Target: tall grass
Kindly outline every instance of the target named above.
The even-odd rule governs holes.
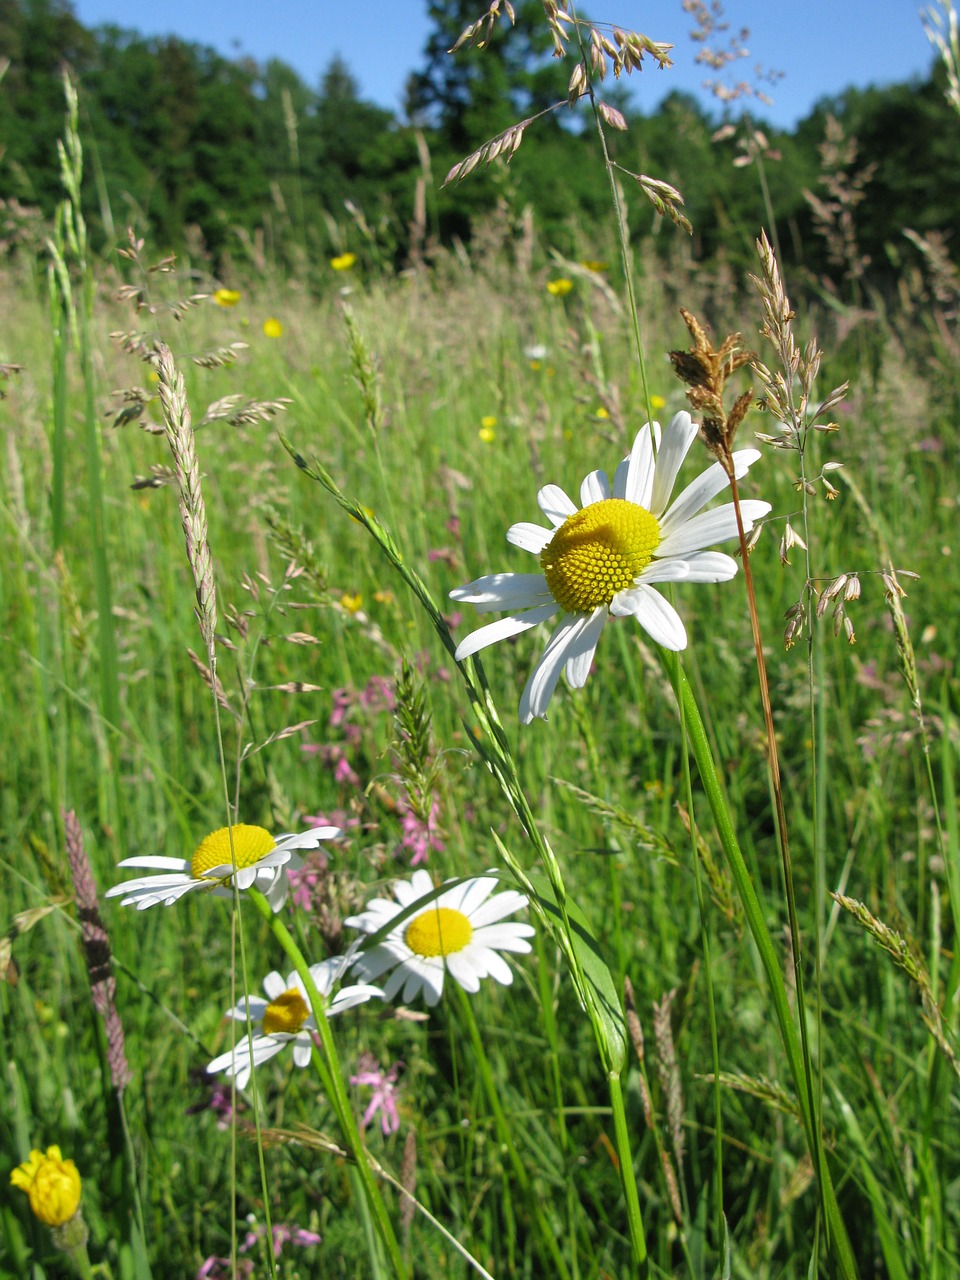
[[[117,1275],[193,1275],[208,1257],[235,1258],[246,1215],[318,1231],[321,1244],[288,1246],[275,1264],[256,1243],[257,1274],[368,1276],[400,1270],[377,1234],[371,1170],[410,1275],[525,1274],[795,1277],[834,1273],[816,1184],[828,1169],[861,1276],[951,1277],[957,1270],[956,1014],[957,960],[956,501],[945,481],[957,457],[954,382],[937,326],[924,335],[900,312],[871,320],[875,366],[845,361],[830,317],[809,309],[791,322],[801,347],[815,335],[826,352],[818,385],[850,384],[832,433],[811,433],[803,458],[771,446],[748,479],[774,511],[751,557],[789,827],[798,928],[791,937],[767,764],[769,743],[741,582],[676,593],[691,640],[681,678],[629,621],[608,628],[586,688],[557,692],[546,723],[516,724],[515,704],[538,648],[531,635],[497,647],[463,686],[432,599],[460,637],[473,623],[453,617],[446,593],[481,572],[524,566],[503,540],[507,525],[534,517],[536,489],[554,481],[573,493],[586,471],[618,462],[656,395],[662,421],[687,403],[666,358],[689,342],[678,306],[761,341],[762,303],[748,287],[723,294],[707,270],[659,270],[654,254],[634,253],[647,378],[641,379],[618,275],[515,258],[495,226],[479,250],[435,257],[428,271],[342,273],[349,296],[308,297],[291,279],[252,278],[233,309],[213,303],[214,281],[152,265],[149,246],[133,246],[124,268],[60,247],[49,304],[41,264],[11,263],[1,285],[0,358],[26,367],[5,385],[0,674],[8,730],[2,765],[7,981],[0,990],[4,1175],[34,1148],[57,1142],[82,1170],[91,1255]],[[134,913],[103,904],[132,1079],[121,1094],[129,1142],[117,1144],[104,1029],[92,1003],[64,849],[61,810],[75,810],[102,894],[129,854],[186,855],[225,818],[211,686],[218,678],[231,803],[236,787],[240,820],[289,831],[322,813],[346,828],[308,911],[285,909],[291,940],[314,960],[350,940],[342,920],[406,870],[410,724],[366,693],[383,676],[417,697],[440,825],[427,865],[438,880],[511,864],[541,900],[534,954],[516,958],[514,985],[462,996],[454,985],[428,1017],[367,1006],[330,1024],[338,1080],[356,1073],[361,1053],[402,1064],[398,1131],[364,1130],[368,1164],[350,1152],[333,1077],[323,1092],[281,1057],[259,1070],[259,1138],[249,1092],[221,1129],[202,1068],[231,1043],[222,1012],[236,1001],[230,906],[191,895],[174,908]],[[152,376],[156,339],[172,347],[192,412],[219,613],[216,667],[197,647],[195,596]],[[59,1274],[49,1235],[12,1193],[3,1203],[0,1261],[6,1275]],[[579,1003],[608,983],[626,1039],[622,1073],[602,1057]],[[268,924],[239,902],[252,987],[282,960]],[[810,1097],[788,1045],[803,1030],[810,1044]],[[629,1190],[634,1187],[648,1260],[639,1262]],[[741,431],[777,435],[769,417],[751,410]],[[733,836],[742,858],[732,883],[722,858]],[[604,232],[581,255],[616,260]],[[806,1022],[797,1024],[796,964],[806,986]],[[575,286],[561,297],[544,287],[564,270]],[[719,765],[701,784],[687,756]],[[359,1119],[369,1096],[353,1086],[349,1103]],[[267,316],[282,320],[282,337],[263,335]],[[775,1006],[764,974],[786,982]]]

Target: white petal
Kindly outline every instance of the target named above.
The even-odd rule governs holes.
[[[265,977],[262,986],[270,1001],[276,1001],[286,990],[297,987],[297,976],[295,972],[286,981],[279,971],[273,970]]]
[[[133,893],[145,890],[155,890],[159,891],[165,888],[171,888],[183,885],[190,886],[199,884],[188,874],[182,872],[141,877],[125,881],[112,887],[105,892],[104,897],[110,898],[125,893]]]
[[[604,470],[595,470],[587,475],[581,484],[580,492],[581,508],[592,504],[610,498],[611,492],[608,478]]]
[[[275,914],[279,913],[286,901],[289,891],[289,879],[285,866],[258,872],[257,879],[257,886],[267,899],[272,910]]]
[[[341,828],[334,826],[319,826],[300,833],[286,833],[275,837],[277,848],[282,850],[309,849],[317,848],[323,841],[335,839],[342,834]]]
[[[562,525],[566,519],[577,511],[577,507],[567,495],[563,489],[556,485],[550,483],[539,491],[537,500],[541,510],[551,521],[556,528]]]
[[[571,646],[576,644],[580,632],[588,621],[589,615],[566,613],[554,633],[539,661],[531,673],[521,697],[519,715],[522,723],[528,723],[536,716],[544,716]]]
[[[507,890],[496,894],[472,912],[470,919],[476,933],[494,925],[505,917],[526,908],[528,904],[526,896],[514,890]],[[532,929],[532,926],[511,923],[510,928]]]
[[[642,584],[630,591],[619,593],[621,597],[629,597],[633,607],[630,611],[655,642],[672,651],[679,651],[686,647],[687,640],[685,630],[679,616],[666,599],[650,587]]]
[[[568,651],[565,671],[568,681],[573,688],[581,688],[585,685],[601,634],[608,615],[607,605],[600,605],[587,622],[579,636],[572,652]]]
[[[683,558],[675,557],[667,557],[662,560],[654,559],[635,579],[634,585],[647,584],[666,581],[683,581],[689,577],[689,562]],[[617,604],[620,593],[617,594],[611,604],[610,611],[615,616],[624,616],[624,612],[631,613],[632,609],[622,610]],[[626,588],[627,592],[633,588]]]
[[[662,539],[665,539],[693,516],[715,496],[729,486],[729,479],[721,465],[718,461],[708,468],[684,489],[670,508],[664,513],[660,522]]]
[[[293,1049],[293,1059],[296,1066],[302,1069],[308,1066],[311,1060],[312,1054],[312,1045],[308,1038],[298,1038]]]
[[[398,880],[394,883],[393,888],[394,895],[402,907],[407,907],[414,903],[418,902],[434,892],[436,887],[429,872],[421,868],[414,872],[409,881]]]
[[[466,636],[459,644],[455,652],[455,657],[458,662],[492,644],[521,633],[553,617],[559,611],[559,606],[551,597],[549,603],[530,610],[519,616],[515,614],[486,625]]]
[[[520,522],[510,527],[507,533],[507,541],[513,545],[537,555],[549,544],[555,533],[556,529],[549,529],[527,522]]]
[[[732,455],[736,478],[739,479],[746,475],[750,467],[763,456],[761,451],[755,448],[743,449],[745,450],[735,451]]]
[[[479,990],[481,974],[473,961],[472,947],[465,952],[457,952],[447,957],[447,968],[451,975],[466,992],[474,993]]]
[[[699,429],[686,411],[680,411],[673,418],[664,431],[662,446],[658,449],[653,487],[649,509],[656,515],[664,511],[669,501],[678,472],[685,457],[697,435]]]
[[[513,973],[507,962],[494,950],[484,949],[482,953],[483,976],[492,978],[504,985],[511,985],[513,981]]]
[[[141,855],[125,859],[118,863],[118,867],[137,867],[149,869],[159,869],[190,874],[191,863],[187,860],[159,855]]]
[[[640,430],[635,438],[630,454],[617,469],[614,489],[615,495],[642,506],[649,510],[652,492],[655,462],[653,445],[651,439],[651,424],[646,424]],[[653,423],[654,438],[659,446],[660,438],[659,424]]]
[[[340,989],[334,997],[330,1006],[327,1010],[327,1016],[331,1017],[353,1007],[366,1002],[373,998],[382,998],[384,993],[379,987],[366,984],[355,984]]]
[[[499,882],[496,877],[486,876],[472,879],[463,884],[456,886],[442,895],[437,905],[449,906],[467,916],[472,924],[476,914],[498,886]]]
[[[408,958],[409,954],[409,948],[404,948],[402,953],[398,954],[398,948],[390,944],[383,943],[365,952],[360,953],[355,962],[353,970],[356,974],[365,980],[376,979]]]
[[[718,552],[707,551],[694,554],[683,561],[689,571],[685,581],[707,583],[727,581],[735,577],[738,571],[738,562],[728,555]]]
[[[662,540],[657,549],[658,557],[675,556],[685,557],[690,553],[704,549],[719,541],[737,536],[737,526],[734,505],[730,503],[699,515],[688,521]],[[751,530],[755,521],[768,513],[771,508],[769,503],[753,500],[741,502],[741,512],[746,533]]]
[[[511,922],[492,924],[475,930],[472,940],[489,948],[520,953],[528,953],[531,949],[531,945],[526,939],[535,933],[533,926],[520,922]]]
[[[499,573],[482,577],[450,592],[450,598],[461,603],[472,603],[479,611],[514,610],[538,605],[550,597],[543,574]]]

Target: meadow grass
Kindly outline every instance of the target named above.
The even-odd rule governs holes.
[[[224,757],[240,820],[291,832],[319,813],[346,827],[307,910],[282,915],[311,961],[346,945],[343,919],[408,871],[409,744],[375,682],[407,680],[401,712],[421,697],[420,745],[440,823],[427,865],[434,878],[475,876],[512,858],[542,874],[541,837],[557,856],[572,917],[633,1007],[622,1089],[651,1275],[775,1277],[833,1274],[811,1158],[762,967],[695,774],[693,842],[678,705],[652,642],[629,620],[608,627],[585,689],[557,691],[547,720],[518,726],[515,704],[542,642],[531,634],[487,652],[483,669],[539,838],[478,755],[469,695],[429,616],[364,527],[293,463],[279,436],[384,528],[462,638],[475,624],[446,595],[480,573],[531,567],[503,538],[509,524],[536,518],[536,489],[551,481],[574,493],[587,470],[617,465],[646,416],[618,273],[516,263],[495,224],[485,241],[406,276],[343,274],[348,296],[311,297],[294,279],[252,278],[229,309],[206,297],[179,315],[171,303],[214,288],[202,266],[148,274],[149,245],[124,270],[149,309],[136,314],[114,265],[70,260],[86,336],[59,362],[67,321],[34,263],[12,263],[1,285],[0,358],[25,366],[4,384],[0,666],[7,731],[2,767],[7,982],[2,986],[4,1172],[53,1142],[81,1169],[90,1254],[117,1275],[192,1276],[211,1255],[229,1258],[247,1215],[317,1231],[322,1243],[251,1252],[260,1274],[366,1276],[393,1271],[329,1092],[280,1057],[258,1071],[259,1105],[239,1094],[232,1123],[219,1127],[202,1069],[231,1043],[223,1012],[285,961],[266,921],[238,900],[233,919],[246,944],[244,987],[229,905],[191,894],[174,908],[135,913],[103,901],[131,1081],[118,1098],[88,976],[65,852],[64,812],[74,810],[102,897],[127,855],[185,856],[226,818],[212,694],[201,673],[205,655],[174,485],[130,487],[171,462],[156,398],[137,422],[113,425],[119,387],[156,392],[154,372],[109,336],[140,328],[171,346],[192,410],[217,595]],[[777,555],[786,521],[801,529],[796,455],[769,448],[741,487],[774,507],[751,559],[765,645],[791,843],[818,1130],[861,1275],[950,1277],[957,1271],[956,883],[956,498],[947,479],[957,451],[955,378],[936,339],[893,311],[841,343],[835,319],[813,312],[794,322],[801,343],[816,333],[827,352],[818,387],[851,382],[831,435],[813,436],[805,474],[842,462],[808,497],[810,572],[821,591],[842,574],[858,575],[862,594],[846,606],[857,644],[833,636],[833,606],[784,651],[785,614],[804,593],[803,550]],[[533,955],[516,957],[513,984],[463,996],[453,982],[427,1018],[369,1005],[330,1024],[341,1073],[403,1061],[397,1133],[364,1132],[408,1273],[431,1276],[490,1275],[636,1275],[608,1080],[557,937],[538,926]],[[793,999],[791,943],[742,574],[731,584],[675,591],[691,642],[683,657],[741,849]],[[689,344],[679,305],[760,347],[760,298],[682,260],[667,267],[643,246],[633,255],[648,382],[664,423],[687,402],[666,355]],[[0,1266],[10,1276],[61,1274],[48,1234],[13,1191],[3,1200]],[[241,425],[203,417],[226,395],[289,405]],[[192,359],[238,341],[249,345],[229,367],[204,368]],[[890,568],[912,571],[899,615],[888,599]],[[739,440],[771,430],[770,417],[750,411]],[[583,258],[615,260],[603,237],[583,244]],[[559,297],[544,286],[570,270],[575,287]],[[370,1095],[352,1087],[351,1107],[361,1117]]]

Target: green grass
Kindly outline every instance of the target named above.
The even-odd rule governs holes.
[[[77,811],[102,895],[125,855],[184,855],[225,820],[211,696],[186,653],[202,651],[174,486],[134,492],[133,478],[170,461],[163,437],[107,420],[113,388],[151,385],[146,366],[118,351],[109,333],[141,326],[165,337],[183,370],[196,423],[209,403],[227,394],[293,401],[277,421],[196,431],[222,620],[219,676],[234,703],[253,676],[244,741],[258,742],[303,719],[318,724],[245,760],[240,773],[241,820],[294,831],[305,815],[342,809],[362,820],[331,863],[344,914],[404,873],[390,715],[355,708],[356,744],[328,725],[333,689],[359,690],[414,657],[428,697],[445,849],[429,858],[436,876],[468,876],[500,863],[495,835],[527,870],[538,869],[521,825],[474,749],[467,693],[427,617],[362,526],[294,466],[276,431],[379,519],[448,613],[447,591],[482,573],[531,566],[503,537],[512,522],[537,519],[536,489],[554,481],[574,494],[587,470],[614,467],[645,417],[624,319],[585,281],[562,301],[503,259],[458,263],[452,256],[429,277],[353,279],[349,305],[379,370],[384,422],[375,440],[367,428],[336,298],[310,299],[291,281],[255,281],[229,312],[205,301],[176,323],[160,302],[198,287],[180,276],[150,277],[159,310],[136,319],[108,268],[95,263],[88,370],[72,350],[61,383],[42,276],[27,264],[7,270],[0,316],[0,359],[25,365],[0,404],[5,451],[0,492],[0,685],[6,733],[0,764],[4,899],[14,965],[0,991],[2,1179],[33,1148],[57,1142],[82,1170],[91,1255],[120,1275],[140,1275],[130,1184],[136,1187],[153,1275],[193,1275],[208,1254],[230,1254],[232,1135],[208,1112],[184,1114],[204,1091],[190,1076],[227,1045],[232,960],[229,904],[196,899],[140,913],[101,903],[118,972],[117,996],[133,1078],[123,1100],[129,1145],[120,1128],[72,905],[61,810]],[[750,473],[746,494],[770,500],[774,515],[752,559],[768,656],[805,953],[805,984],[829,1165],[863,1276],[952,1276],[957,1270],[957,1078],[925,1027],[917,989],[851,916],[817,900],[817,842],[825,888],[841,888],[910,940],[942,993],[956,988],[947,859],[956,859],[957,554],[952,554],[957,437],[951,383],[931,365],[932,339],[903,348],[894,316],[876,328],[876,367],[831,350],[828,318],[810,317],[829,356],[820,389],[852,379],[839,434],[816,438],[817,461],[842,460],[873,510],[873,529],[841,479],[837,501],[811,500],[814,574],[862,573],[855,648],[832,636],[829,611],[814,633],[816,723],[811,731],[806,640],[783,652],[783,614],[802,589],[802,552],[782,567],[776,544],[798,501],[794,455],[769,451]],[[585,690],[558,690],[547,723],[516,724],[518,694],[544,640],[536,633],[488,651],[484,667],[526,793],[618,989],[629,976],[646,1042],[644,1069],[661,1142],[672,1151],[667,1094],[679,1087],[684,1143],[677,1226],[641,1100],[641,1074],[632,1047],[624,1073],[627,1118],[653,1275],[720,1275],[712,1071],[703,934],[699,917],[675,701],[651,646],[632,622],[607,628]],[[416,1134],[416,1198],[494,1276],[554,1274],[553,1241],[571,1277],[633,1274],[608,1093],[593,1041],[554,941],[542,933],[508,989],[486,983],[467,1008],[450,992],[425,1022],[390,1018],[367,1006],[331,1024],[346,1075],[364,1051],[404,1064],[399,1134],[365,1133],[370,1152],[397,1178],[410,1133]],[[830,1275],[805,1141],[762,973],[739,908],[726,915],[705,892],[722,1086],[723,1194],[734,1277]],[[778,948],[787,922],[742,575],[731,584],[676,589],[691,641],[683,664],[697,693],[741,846]],[[371,1276],[384,1267],[350,1165],[311,1141],[265,1146],[271,1218],[319,1230],[320,1247],[285,1250],[278,1275]],[[643,280],[640,305],[652,391],[668,400],[661,421],[685,404],[664,353],[688,344],[676,305],[714,319],[710,279],[692,274]],[[904,605],[916,654],[947,843],[940,851],[919,737],[883,592],[878,529],[897,567],[917,572]],[[280,1058],[258,1072],[264,1128],[342,1139],[313,1078]],[[64,1274],[49,1239],[17,1191],[3,1197],[0,1269],[11,1276]],[[467,1276],[467,1265],[424,1215],[401,1228],[396,1192],[384,1192],[414,1276]],[[293,580],[267,618],[262,606],[288,565],[267,523],[278,519],[311,543],[318,572]],[[264,1216],[249,1103],[236,1136],[236,1214]],[[91,541],[87,391],[92,378],[101,465],[103,562]],[[257,916],[241,913],[253,983],[287,963]],[[117,719],[104,720],[101,599],[112,598]],[[342,745],[361,783],[341,785],[301,741]],[[660,1071],[667,1042],[655,1039],[653,1006],[672,991],[673,1082]],[[250,348],[232,369],[198,369],[189,356],[236,339]],[[322,958],[331,928],[290,916],[310,961]],[[722,302],[746,335],[756,335],[760,308],[748,295]],[[723,857],[695,776],[696,821],[714,859]],[[252,613],[247,641],[224,620],[230,606]],[[230,793],[238,742],[225,717]],[[315,694],[269,690],[294,680],[321,687]],[[261,334],[268,314],[283,320],[279,341]],[[537,342],[550,348],[535,369],[523,349]],[[492,443],[478,437],[484,416],[497,417]],[[740,440],[770,423],[751,412]],[[817,928],[821,943],[820,990],[813,967]],[[369,1095],[351,1090],[359,1116]]]

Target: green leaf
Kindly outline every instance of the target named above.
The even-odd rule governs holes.
[[[540,873],[528,873],[527,878],[535,893],[541,912],[563,944],[569,941],[572,945],[586,983],[588,997],[592,1002],[605,1039],[610,1068],[618,1072],[623,1068],[626,1050],[626,1032],[621,1002],[611,973],[602,955],[600,944],[594,935],[584,914],[573,900],[568,898],[564,904],[571,929],[568,935],[556,896],[546,876]]]

